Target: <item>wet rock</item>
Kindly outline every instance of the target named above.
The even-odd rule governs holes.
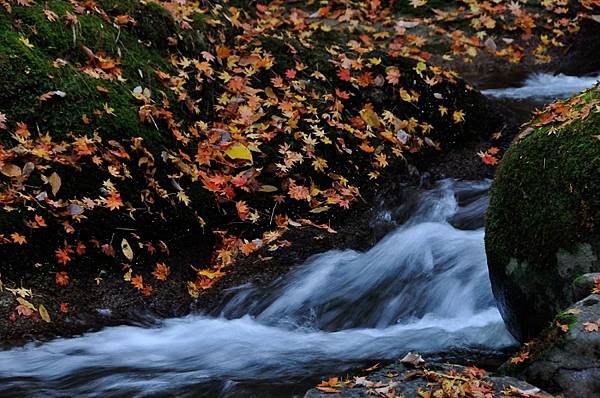
[[[554,392],[563,393],[565,397],[592,398],[600,396],[600,332],[593,325],[600,321],[600,295],[590,295],[563,312],[572,315],[573,322],[569,326],[568,332],[554,339],[538,354],[534,355],[522,374],[529,381],[545,387]]]
[[[578,301],[583,299],[589,295],[592,291],[596,284],[596,280],[600,279],[600,273],[588,273],[576,278],[571,285],[571,292],[573,301]]]
[[[407,398],[415,397],[434,396],[435,391],[442,390],[442,383],[446,389],[454,387],[463,391],[469,391],[474,394],[488,392],[489,396],[500,397],[505,396],[503,390],[512,390],[516,395],[518,391],[523,393],[527,392],[529,397],[549,397],[544,391],[521,380],[512,377],[489,374],[478,368],[447,364],[431,364],[424,368],[414,368],[400,364],[394,364],[370,373],[366,376],[356,377],[348,383],[341,382],[338,387],[334,387],[326,393],[328,387],[324,387],[322,391],[317,388],[309,390],[303,398],[353,398],[379,396],[386,397],[392,397],[403,396]],[[427,393],[428,391],[432,395],[422,395]],[[485,396],[483,395],[467,395],[471,396]]]

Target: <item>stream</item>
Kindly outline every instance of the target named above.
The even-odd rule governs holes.
[[[420,199],[407,220],[368,251],[336,250],[317,255],[263,289],[248,284],[227,291],[227,299],[215,313],[158,321],[155,327],[119,326],[73,338],[36,343],[0,352],[0,397],[126,396],[302,396],[307,387],[301,381],[310,381],[374,361],[395,360],[410,351],[433,354],[456,351],[474,351],[497,352],[517,345],[505,327],[492,295],[485,257],[483,219],[488,203],[489,181],[459,181],[448,179],[437,182],[432,189],[416,191]],[[535,75],[525,81],[522,87],[485,91],[487,95],[506,98],[540,100],[568,96],[592,85],[596,78],[543,75]],[[264,389],[247,389],[248,385],[265,385]]]

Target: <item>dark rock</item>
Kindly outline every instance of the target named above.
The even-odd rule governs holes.
[[[592,291],[596,283],[595,281],[600,278],[600,273],[588,273],[581,276],[575,279],[571,285],[571,292],[573,301],[578,301],[583,299],[589,295]]]
[[[584,328],[587,322],[594,323],[600,320],[600,295],[591,295],[576,303],[562,314],[572,314],[574,322],[570,324],[568,332],[555,339],[538,354],[534,355],[523,372],[523,376],[529,381],[545,387],[552,392],[562,392],[565,397],[592,398],[600,396],[600,331],[586,331]]]
[[[424,368],[413,368],[398,364],[393,364],[371,373],[363,377],[355,377],[353,381],[346,386],[339,388],[336,393],[320,391],[316,388],[309,390],[303,398],[353,398],[379,396],[403,396],[407,398],[418,397],[424,397],[418,393],[424,391],[434,392],[442,388],[441,382],[454,383],[468,389],[467,384],[490,387],[493,391],[494,396],[502,397],[504,388],[513,388],[530,393],[532,397],[547,397],[543,391],[521,380],[512,377],[489,374],[474,377],[469,374],[469,369],[480,371],[480,369],[448,364],[431,364]],[[443,375],[451,375],[447,378]]]

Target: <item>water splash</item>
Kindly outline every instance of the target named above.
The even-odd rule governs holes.
[[[332,251],[317,256],[264,290],[248,285],[235,289],[230,300],[222,307],[220,317],[195,316],[166,320],[157,328],[125,326],[114,327],[72,339],[61,339],[0,352],[0,390],[2,395],[53,396],[69,395],[102,396],[114,394],[141,396],[171,392],[217,382],[222,390],[229,381],[291,379],[340,370],[370,359],[395,359],[408,351],[439,352],[455,348],[502,349],[515,343],[507,331],[495,306],[487,273],[481,223],[487,203],[488,182],[469,183],[444,180],[435,189],[421,193],[420,204],[408,222],[366,252]],[[457,228],[477,224],[474,230]]]
[[[578,93],[595,85],[600,79],[600,75],[588,76],[570,76],[562,74],[557,75],[545,73],[538,73],[532,75],[525,80],[521,87],[516,87],[482,90],[483,94],[498,98],[524,99],[528,99],[545,101],[566,98]]]

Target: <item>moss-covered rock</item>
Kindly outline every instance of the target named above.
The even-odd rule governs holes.
[[[600,247],[600,143],[597,137],[600,133],[600,114],[594,111],[600,95],[600,89],[597,87],[564,103],[555,104],[526,130],[506,154],[498,170],[491,192],[490,206],[487,217],[486,247],[493,288],[511,332],[520,339],[533,336],[551,321],[554,315],[572,302],[572,290],[570,286],[574,279],[583,274],[600,270],[598,255]]]

